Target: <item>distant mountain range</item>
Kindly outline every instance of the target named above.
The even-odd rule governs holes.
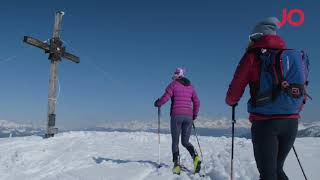
[[[297,136],[300,137],[320,137],[320,122],[316,122],[312,123],[304,123],[300,125],[299,130]]]
[[[227,119],[228,118],[214,119],[200,117],[195,122],[195,126],[197,127],[199,135],[208,136],[225,136],[229,137],[231,134],[231,120]],[[156,132],[158,125],[156,119],[151,121],[141,121],[119,122],[112,122],[101,124],[97,126],[92,128],[88,128],[87,130],[110,131],[141,131]],[[315,122],[311,123],[299,123],[298,137],[320,137],[320,122]],[[247,119],[238,119],[235,125],[236,129],[235,134],[238,137],[251,138],[250,130],[251,124]],[[169,121],[161,121],[161,133],[170,133],[170,126]]]
[[[0,138],[7,137],[14,137],[25,136],[38,135],[43,134],[44,131],[42,129],[34,128],[33,129],[32,125],[24,124],[20,124],[10,121],[4,120],[0,120]]]
[[[299,125],[298,130],[297,137],[320,137],[320,122],[304,123],[300,122]],[[239,137],[250,138],[251,138],[251,136],[250,132],[246,134],[243,134]]]
[[[85,128],[64,130],[62,131],[109,131],[132,132],[140,131],[153,132],[157,132],[158,124],[157,120],[147,121],[137,121],[115,122],[111,122],[97,125],[97,126]],[[217,119],[213,119],[200,117],[199,119],[195,121],[195,125],[197,128],[197,134],[204,136],[213,136],[218,137],[222,136],[231,137],[231,121],[226,118]],[[7,137],[27,136],[34,135],[43,135],[45,132],[43,128],[35,128],[31,125],[25,124],[20,124],[10,121],[0,120],[0,138]],[[300,123],[299,126],[298,137],[320,137],[320,122],[315,122],[311,123]],[[251,123],[245,119],[239,119],[236,124],[236,128],[235,135],[238,137],[251,138],[250,131]],[[169,121],[161,121],[161,133],[170,133],[170,126]]]
[[[123,122],[110,122],[98,125],[97,128],[116,129],[141,130],[158,129],[158,120],[144,121],[135,120],[137,121]],[[195,121],[195,126],[199,128],[220,129],[226,129],[231,127],[231,121],[226,118],[217,119],[213,119],[201,117],[200,117]],[[237,119],[236,127],[239,128],[250,128],[251,124],[248,120],[244,119],[239,119],[238,121]],[[170,127],[170,123],[167,119],[166,121],[162,120],[161,123],[161,129],[169,129]]]

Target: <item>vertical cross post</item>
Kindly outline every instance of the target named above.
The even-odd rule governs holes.
[[[53,137],[55,133],[56,134],[58,130],[55,126],[55,120],[56,116],[55,112],[56,106],[56,99],[57,71],[57,62],[61,60],[61,56],[57,56],[53,53],[52,52],[49,56],[50,62],[50,73],[49,86],[48,101],[47,132],[45,135],[46,138],[51,137]],[[57,44],[57,46],[52,47],[53,52],[57,51],[61,51],[58,49],[61,48],[62,43],[61,43],[60,38],[61,26],[62,16],[65,14],[61,11],[60,11],[55,14],[55,21],[53,33],[53,37],[50,41],[51,44]],[[60,43],[61,45],[59,46]]]
[[[80,63],[80,58],[74,55],[67,52],[60,37],[62,16],[63,16],[65,12],[59,11],[55,15],[55,22],[54,27],[53,36],[50,40],[49,44],[33,38],[28,36],[24,36],[24,42],[34,46],[42,49],[49,54],[50,66],[49,90],[48,97],[48,103],[47,124],[45,138],[53,137],[59,130],[55,127],[56,118],[56,114],[55,112],[56,106],[57,72],[57,65],[60,60],[61,62],[62,57],[76,63]]]

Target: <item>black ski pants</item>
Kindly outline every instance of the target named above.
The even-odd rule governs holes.
[[[271,119],[273,120],[268,120],[254,121],[251,128],[252,140],[254,152],[254,155],[259,173],[260,173],[260,180],[289,180],[285,173],[283,169],[284,163],[288,154],[293,146],[296,137],[298,126],[298,119]]]

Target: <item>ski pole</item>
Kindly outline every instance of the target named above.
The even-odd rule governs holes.
[[[235,109],[236,105],[233,105],[232,108],[232,143],[231,158],[231,172],[230,176],[231,180],[235,179],[234,178],[233,166],[234,152],[234,127],[236,122],[235,117]]]
[[[301,163],[299,159],[298,155],[294,146],[293,145],[293,149],[298,162],[302,172],[305,179],[306,180],[308,180],[305,173]]]
[[[198,137],[196,129],[194,123],[192,124],[193,126],[193,130],[194,128],[196,138],[199,148],[201,156],[201,159],[203,159],[203,156],[201,148]]]
[[[198,137],[197,131],[195,126],[194,123],[192,123],[196,138],[199,148],[201,157],[201,159],[203,163],[204,164],[204,160],[202,151]],[[205,164],[204,167],[204,171],[206,174],[206,169]]]
[[[160,161],[160,125],[161,113],[161,109],[162,108],[158,107],[158,168],[162,167],[161,166]]]

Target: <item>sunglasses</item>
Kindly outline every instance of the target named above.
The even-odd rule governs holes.
[[[249,35],[249,40],[250,42],[254,41],[258,39],[262,36],[263,36],[263,33],[254,33]]]

